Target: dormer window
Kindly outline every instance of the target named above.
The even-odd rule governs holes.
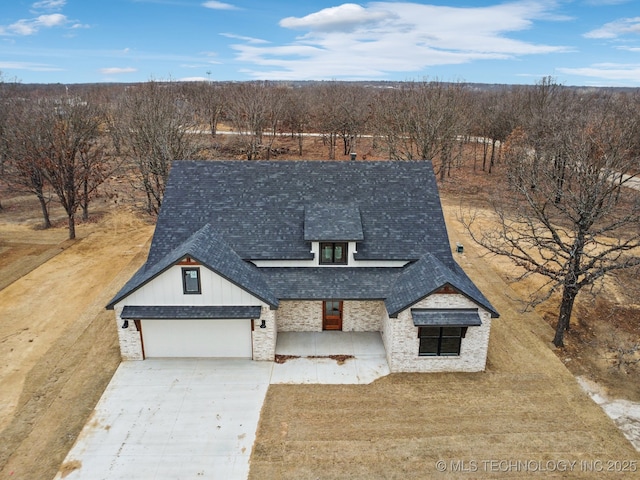
[[[320,242],[320,264],[335,264],[346,265],[348,262],[348,242]]]
[[[356,242],[362,242],[364,238],[360,211],[358,206],[354,204],[334,203],[317,203],[305,206],[304,231],[304,240],[313,243],[314,252],[319,243],[319,257],[317,261],[319,265],[349,265],[349,243],[353,244],[354,254]],[[329,241],[340,238],[340,241]]]
[[[200,272],[200,268],[182,268],[183,292],[185,294],[201,294]]]

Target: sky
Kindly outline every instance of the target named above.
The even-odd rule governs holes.
[[[360,80],[413,81],[432,80],[508,84],[534,84],[547,75],[566,85],[640,87],[640,0],[550,0],[496,1],[478,0],[349,2],[318,0],[3,0],[0,6],[0,71],[4,80],[25,83],[61,83],[130,82],[177,80],[243,81],[248,80]]]

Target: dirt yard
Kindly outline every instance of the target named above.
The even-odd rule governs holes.
[[[64,226],[44,231],[34,229],[34,223],[22,217],[29,199],[19,198],[3,202],[5,209],[0,218],[0,390],[0,478],[33,479],[53,478],[120,362],[120,358],[112,312],[105,311],[104,306],[122,284],[143,262],[153,227],[125,213],[107,215],[98,222],[78,226],[78,240],[69,242]]]
[[[544,305],[537,313],[521,314],[519,299],[526,287],[504,283],[510,276],[509,264],[481,256],[455,220],[460,204],[477,204],[487,193],[481,181],[496,182],[485,174],[469,182],[466,178],[445,184],[442,191],[452,244],[461,240],[466,252],[456,258],[503,315],[493,324],[487,372],[479,374],[396,374],[365,386],[272,386],[268,393],[252,458],[251,478],[430,478],[444,468],[443,478],[502,478],[532,475],[500,462],[517,461],[519,468],[538,469],[532,473],[569,478],[602,478],[608,472],[612,478],[633,478],[630,461],[640,468],[640,455],[580,388],[573,375],[584,375],[614,396],[640,401],[640,374],[635,369],[616,366],[609,339],[611,328],[599,319],[614,316],[617,330],[638,338],[637,310],[627,299],[640,289],[638,278],[623,278],[632,288],[614,290],[598,303],[580,302],[577,325],[567,337],[567,348],[557,355],[550,343],[553,304]],[[39,479],[53,478],[120,361],[112,312],[105,311],[103,306],[144,261],[153,227],[136,215],[102,206],[96,221],[78,226],[78,240],[68,242],[63,215],[54,208],[55,229],[39,230],[37,205],[28,197],[8,198],[3,194],[0,216],[0,467],[0,478]],[[310,159],[327,155],[319,139],[310,139],[317,151]],[[377,158],[365,147],[369,159]]]

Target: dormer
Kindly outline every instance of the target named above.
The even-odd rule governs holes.
[[[311,250],[314,254],[314,263],[321,266],[353,266],[353,256],[356,251],[358,241],[364,241],[364,236],[360,211],[357,205],[350,203],[316,203],[305,206],[304,215],[304,240],[312,243]]]

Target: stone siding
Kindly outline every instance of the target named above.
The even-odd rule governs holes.
[[[277,326],[277,331],[282,331],[303,332],[307,331],[311,332],[322,331],[322,322],[323,306],[322,301],[281,301],[276,312]]]
[[[362,332],[381,331],[382,319],[385,310],[383,301],[344,301],[343,306],[343,331],[356,332]]]
[[[121,328],[124,322],[121,317],[123,307],[115,307],[115,314],[116,326],[118,334],[122,360],[143,360],[143,356],[141,336],[140,332],[136,328],[134,321],[130,320],[127,328]]]
[[[253,360],[260,361],[273,361],[275,358],[275,350],[277,338],[277,333],[276,312],[267,306],[263,306],[261,310],[261,314],[260,318],[254,321],[254,328],[252,333],[253,355]],[[266,328],[260,328],[262,320],[265,320]]]
[[[411,308],[477,308],[477,305],[462,295],[454,294],[435,294],[413,305],[399,314],[397,318],[383,318],[383,340],[387,353],[387,358],[391,372],[442,372],[449,371],[472,372],[483,371],[485,367],[491,321],[490,313],[479,308],[479,313],[482,323],[481,327],[469,327],[462,341],[460,355],[453,357],[433,357],[419,356],[418,352],[419,348],[418,327],[414,327],[411,315]]]
[[[389,318],[386,308],[384,308],[382,313],[381,328],[381,335],[387,359],[387,362],[392,372],[391,367],[392,363],[391,354],[393,347],[393,326],[392,321],[397,320]]]

